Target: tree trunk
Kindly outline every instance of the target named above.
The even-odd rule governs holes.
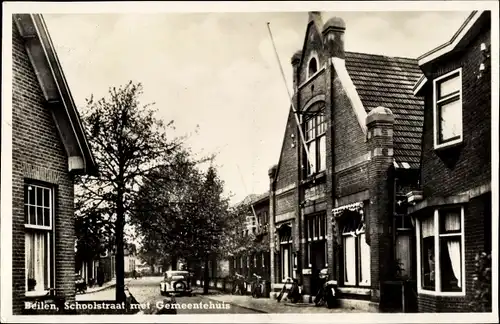
[[[209,270],[208,265],[209,267],[209,262],[208,257],[205,257],[204,260],[204,271],[203,275],[204,279],[203,292],[204,295],[207,295],[209,291],[209,279],[210,281],[209,274]]]
[[[177,258],[176,256],[172,256],[171,259],[171,267],[173,271],[178,270],[177,267]]]
[[[125,289],[124,276],[124,216],[124,209],[122,200],[118,198],[117,207],[116,232],[116,257],[115,261],[116,263],[116,301],[119,303],[126,301]]]

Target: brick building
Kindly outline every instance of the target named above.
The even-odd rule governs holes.
[[[248,205],[248,214],[245,228],[242,234],[252,240],[252,248],[241,252],[230,259],[229,270],[230,274],[238,273],[245,276],[250,281],[255,280],[254,274],[262,276],[262,280],[270,281],[270,266],[269,243],[270,239],[269,232],[269,192],[259,195],[249,195],[241,204]]]
[[[417,284],[419,312],[451,312],[468,311],[467,303],[472,294],[472,276],[475,253],[490,252],[492,235],[491,220],[491,100],[490,48],[491,12],[479,11],[471,14],[450,41],[420,57],[418,62],[424,74],[415,86],[415,94],[425,100],[425,118],[422,141],[421,170],[420,176],[423,199],[410,208],[411,215],[416,219]]]
[[[377,307],[389,297],[389,283],[399,278],[414,279],[415,261],[413,257],[414,230],[402,203],[407,193],[417,188],[420,163],[420,140],[423,124],[423,100],[413,95],[413,86],[421,74],[416,60],[361,53],[345,52],[344,37],[348,42],[349,36],[342,18],[331,18],[324,24],[320,12],[310,12],[303,47],[292,58],[294,94],[292,98],[297,117],[291,109],[286,127],[279,162],[269,170],[270,184],[270,248],[271,280],[275,291],[281,288],[283,279],[289,276],[298,279],[306,298],[318,290],[317,272],[328,268],[330,279],[337,279],[344,304],[354,300],[364,307]],[[308,160],[296,119],[300,122],[309,155]],[[403,271],[397,271],[396,260],[402,264]],[[395,300],[401,300],[401,295],[396,295]]]
[[[12,191],[13,200],[12,229],[13,252],[12,265],[13,269],[12,288],[13,315],[25,313],[24,302],[44,300],[48,303],[58,301],[74,301],[75,290],[74,175],[78,173],[95,173],[96,167],[90,150],[74,103],[45,24],[41,15],[17,14],[13,16],[12,55],[13,59],[12,128]]]

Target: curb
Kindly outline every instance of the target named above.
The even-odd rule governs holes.
[[[252,308],[254,307],[244,306],[240,305],[233,302],[228,302],[224,301],[224,303],[225,303],[238,307],[249,310],[255,311],[261,313],[265,313],[265,314],[269,313],[269,312],[261,310],[262,309]],[[205,298],[214,301],[220,302],[222,301],[213,298],[207,297],[205,296],[207,295],[199,295],[204,297]]]
[[[101,291],[106,289],[111,288],[116,286],[116,283],[112,284],[111,284],[107,286],[103,286],[89,292],[86,292],[89,294]]]
[[[97,288],[96,289],[91,291],[87,291],[86,293],[80,295],[90,294],[98,292],[104,290],[115,287],[116,285],[116,280],[115,283],[110,284],[106,286],[102,285],[104,286]],[[127,280],[125,280],[125,285],[127,282]]]

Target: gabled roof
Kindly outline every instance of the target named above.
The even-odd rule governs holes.
[[[308,15],[308,22],[305,33],[304,38],[302,49],[300,52],[301,54],[300,62],[299,66],[301,67],[304,63],[304,59],[306,52],[307,41],[309,33],[310,28],[314,27],[315,28],[320,39],[323,41],[322,28],[323,24],[322,17],[320,12],[309,12]]]
[[[471,40],[480,30],[480,26],[486,23],[489,23],[490,12],[482,10],[483,11],[473,11],[466,19],[458,30],[449,41],[418,57],[418,64],[425,72],[425,67],[431,63],[447,55],[463,48],[468,45]],[[423,74],[420,79],[414,84],[413,91],[416,96],[426,83],[427,79]]]
[[[473,11],[459,29],[453,36],[449,41],[426,53],[418,57],[418,64],[421,66],[430,62],[454,50],[462,44],[463,46],[462,41],[466,40],[468,33],[472,30],[474,26],[485,11]]]
[[[403,165],[403,162],[408,163],[409,168],[418,168],[420,163],[421,140],[424,116],[424,109],[423,99],[413,96],[413,86],[420,76],[421,72],[416,59],[392,57],[370,54],[346,52],[345,64],[353,83],[367,113],[380,105],[391,110],[395,116],[394,132],[394,157],[397,165]]]
[[[16,24],[18,31],[25,41],[26,50],[39,82],[41,88],[47,102],[54,114],[55,122],[60,134],[61,140],[66,150],[68,157],[68,170],[80,173],[88,173],[95,174],[97,170],[96,164],[85,134],[79,115],[54,47],[44,21],[42,15],[38,14],[14,14],[13,18]]]

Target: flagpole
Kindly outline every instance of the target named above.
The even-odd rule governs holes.
[[[298,127],[300,137],[303,144],[306,155],[306,156],[309,168],[311,165],[309,152],[302,129],[300,121],[298,115],[298,113],[294,106],[292,96],[287,85],[287,81],[280,61],[279,57],[272,34],[270,27],[270,22],[267,22],[267,26],[269,33],[271,41],[275,54],[281,74],[286,88],[291,105],[291,107],[295,117],[296,123]]]

